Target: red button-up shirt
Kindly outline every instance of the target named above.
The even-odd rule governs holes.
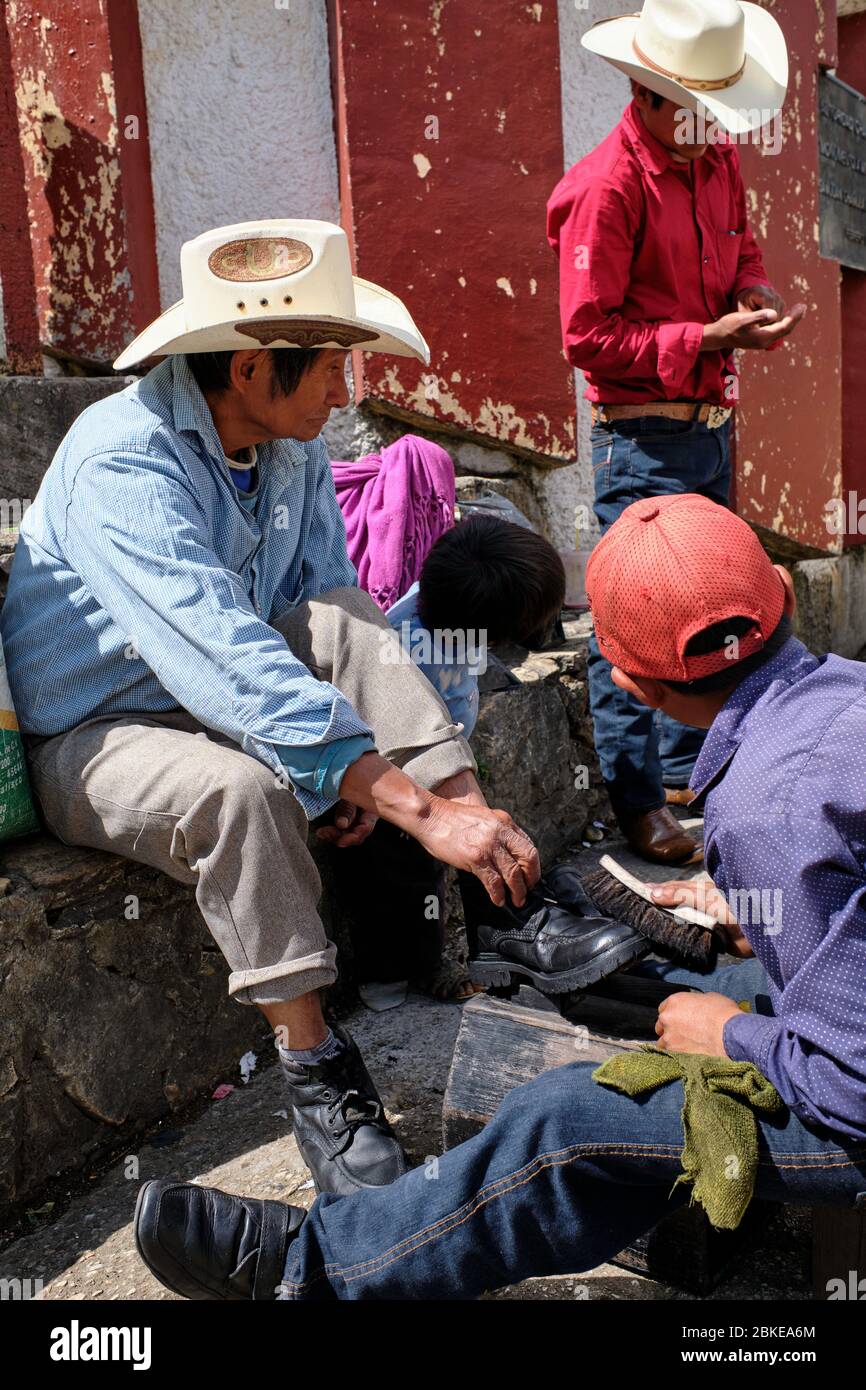
[[[729,404],[737,397],[732,354],[700,351],[703,326],[736,309],[738,294],[748,286],[768,283],[760,251],[749,228],[737,150],[733,144],[714,144],[690,166],[677,164],[647,129],[637,106],[632,102],[612,133],[563,177],[548,203],[548,238],[560,261],[560,303],[564,345],[567,359],[586,374],[588,400],[611,404],[677,399]]]

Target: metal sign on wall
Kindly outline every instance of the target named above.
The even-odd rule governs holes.
[[[866,271],[866,97],[837,78],[825,73],[819,76],[819,177],[820,199],[820,249],[823,256],[836,259],[846,266]]]

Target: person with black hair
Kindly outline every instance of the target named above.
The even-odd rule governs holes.
[[[474,731],[479,709],[479,676],[486,670],[488,651],[511,641],[531,648],[541,641],[561,611],[565,593],[565,575],[561,559],[550,542],[527,527],[480,512],[463,519],[440,536],[424,558],[419,578],[387,612],[388,621],[401,637],[403,659],[414,661],[443,700],[467,740]],[[393,1007],[404,1001],[409,983],[434,990],[438,997],[463,999],[475,991],[464,971],[455,979],[441,980],[439,972],[444,942],[445,874],[443,866],[393,826],[381,821],[365,844],[342,866],[335,890],[349,920],[361,997],[373,1008]],[[470,945],[475,942],[480,918],[490,918],[496,909],[483,896],[479,903],[462,872],[459,878]],[[539,906],[531,893],[523,912],[530,916]],[[498,909],[513,926],[514,905]],[[383,882],[390,884],[387,899],[376,888]]]
[[[660,1004],[655,1031],[661,1058],[638,1052],[620,1054],[626,1070],[659,1067],[665,1083],[620,1088],[586,1059],[555,1067],[510,1093],[481,1133],[435,1160],[406,1174],[390,1190],[317,1201],[310,1211],[170,1180],[146,1183],[139,1195],[135,1224],[139,1252],[158,1279],[187,1298],[287,1300],[464,1299],[531,1277],[580,1273],[603,1264],[689,1200],[690,1181],[730,1229],[750,1199],[853,1210],[866,1199],[866,675],[864,662],[812,656],[789,631],[796,604],[791,576],[771,563],[748,524],[704,497],[688,495],[634,502],[603,538],[588,565],[587,587],[601,647],[609,655],[617,687],[708,732],[691,783],[706,813],[707,862],[715,887],[678,882],[654,890],[657,903],[711,906],[734,961],[702,973],[655,960],[634,969],[676,987]],[[829,1271],[838,1297],[847,1297],[849,1255]],[[750,1177],[732,1213],[727,1195],[747,1171]]]
[[[478,676],[485,670],[487,649],[511,642],[531,648],[539,644],[561,611],[565,595],[565,572],[560,556],[547,539],[528,528],[481,512],[459,522],[436,541],[425,558],[419,579],[388,611],[389,622],[400,632],[404,648],[444,698],[456,722],[463,723],[465,737],[471,736],[478,712]]]
[[[731,488],[730,433],[738,391],[734,350],[770,351],[794,330],[806,310],[802,303],[788,310],[772,286],[750,225],[735,141],[779,118],[787,68],[784,35],[775,20],[733,0],[647,0],[642,12],[596,23],[583,35],[583,44],[630,77],[632,100],[612,134],[564,175],[548,202],[548,239],[559,260],[562,333],[566,357],[585,374],[592,415],[591,437],[596,516],[602,535],[628,505],[639,497],[691,491],[727,505]],[[645,707],[611,681],[611,667],[592,638],[587,676],[597,751],[612,804],[631,847],[651,862],[681,862],[695,855],[696,843],[680,826],[669,806],[688,802],[687,786],[704,734]],[[693,82],[676,74],[697,65],[720,80]],[[748,78],[740,82],[748,56]]]

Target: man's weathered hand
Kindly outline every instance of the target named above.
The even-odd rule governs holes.
[[[332,823],[316,830],[317,838],[341,848],[359,845],[365,841],[371,833],[379,818],[374,812],[365,810],[345,800],[340,800],[332,810]]]
[[[532,842],[505,811],[434,797],[426,815],[415,826],[407,827],[422,846],[437,859],[478,876],[496,906],[505,906],[508,892],[516,906],[523,906],[529,888],[537,883],[541,870],[538,853]]]
[[[805,314],[807,307],[803,304],[797,304],[780,318],[774,308],[763,308],[756,311],[731,313],[704,327],[702,351],[729,351],[735,349],[768,351],[792,333]]]
[[[504,907],[509,891],[515,906],[523,906],[527,892],[540,878],[540,863],[536,847],[505,811],[489,809],[484,803],[474,778],[470,773],[458,773],[440,783],[450,794],[442,795],[424,789],[376,751],[365,753],[347,768],[340,786],[346,800],[381,816],[412,836],[436,859],[477,875],[495,904]],[[321,838],[334,838],[325,831]]]
[[[720,994],[688,991],[672,994],[660,1004],[655,1031],[658,1037],[658,1046],[664,1050],[677,1053],[692,1053],[726,1057],[723,1036],[726,1022],[739,1012],[738,1006],[732,999]]]

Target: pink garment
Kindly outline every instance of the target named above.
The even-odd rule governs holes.
[[[407,435],[378,453],[370,454],[354,462],[331,461],[337,498],[345,521],[349,556],[358,571],[359,583],[385,612],[419,577],[425,559],[436,540],[454,525],[455,490],[454,467],[449,454],[438,445],[413,435]]]

